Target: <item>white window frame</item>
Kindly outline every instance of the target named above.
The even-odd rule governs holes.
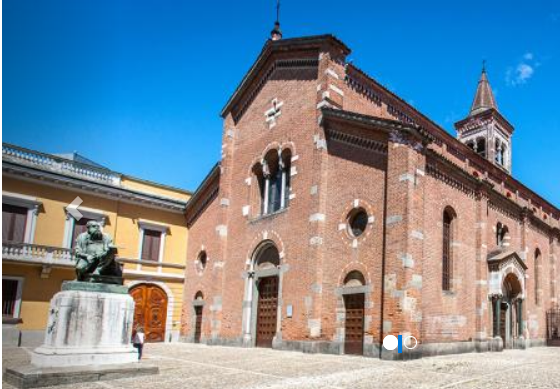
[[[2,279],[10,280],[14,280],[18,281],[16,293],[16,300],[14,308],[14,313],[13,318],[20,318],[21,310],[22,297],[23,285],[25,279],[24,277],[12,276],[4,276],[3,274]]]
[[[35,197],[29,196],[21,194],[2,191],[2,203],[5,204],[27,208],[27,216],[24,237],[24,243],[29,244],[34,244],[37,217],[39,212],[39,207],[43,204]]]
[[[139,262],[137,265],[137,271],[141,271],[142,267],[141,260],[142,262],[142,251],[143,247],[144,237],[145,230],[149,230],[161,232],[160,247],[159,246],[158,261],[159,263],[163,263],[165,248],[166,235],[169,230],[169,226],[168,225],[150,221],[140,219],[138,222],[139,230],[138,258]],[[157,272],[162,273],[162,266],[158,266]]]
[[[72,248],[72,237],[76,220],[69,211],[69,205],[64,208],[66,214],[65,229],[63,240],[62,247],[67,248]],[[85,218],[100,221],[102,228],[105,226],[108,216],[104,211],[96,209],[84,207],[79,206],[78,210]]]

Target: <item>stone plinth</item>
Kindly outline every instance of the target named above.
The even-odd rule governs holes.
[[[135,377],[158,374],[160,369],[156,366],[143,363],[130,363],[132,364],[106,365],[65,367],[47,368],[43,368],[31,366],[25,366],[18,368],[7,368],[3,376],[4,381],[18,388],[24,389],[60,385],[70,385],[85,382],[92,382]]]
[[[134,303],[125,286],[94,283],[76,282],[65,282],[61,291],[54,296],[50,303],[49,319],[46,331],[44,344],[33,352],[31,362],[36,367],[58,367],[94,365],[121,364],[137,362],[137,353],[131,343],[131,338],[134,310]]]

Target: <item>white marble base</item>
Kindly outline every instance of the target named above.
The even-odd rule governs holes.
[[[126,288],[121,286],[120,293],[114,293],[115,287],[110,288],[97,284],[98,291],[76,290],[64,290],[56,294],[51,301],[49,316],[49,320],[46,331],[44,344],[32,353],[31,363],[38,367],[56,367],[131,363],[137,361],[137,351],[132,347],[131,338],[134,310],[133,298],[126,293]],[[79,289],[81,283],[72,282],[74,288]]]
[[[102,365],[108,364],[112,365],[130,363],[134,363],[138,361],[138,355],[137,350],[131,347],[127,347],[111,349],[107,348],[101,349],[97,348],[87,349],[72,349],[50,348],[42,346],[33,351],[31,361],[34,366],[41,367],[58,367],[79,366]]]

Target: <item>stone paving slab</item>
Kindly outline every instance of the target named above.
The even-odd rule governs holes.
[[[146,344],[145,349],[146,362],[160,367],[160,375],[120,379],[96,383],[86,383],[53,387],[59,389],[189,389],[231,388],[240,389],[290,389],[294,388],[315,389],[377,388],[390,389],[412,388],[427,389],[443,388],[448,389],[560,389],[560,348],[533,348],[526,350],[509,350],[499,353],[462,354],[427,358],[404,362],[383,361],[375,358],[304,353],[263,349],[249,349],[176,343],[172,344]],[[3,358],[4,368],[29,364],[28,350],[21,348],[3,348]],[[10,385],[4,383],[2,388],[13,389]]]

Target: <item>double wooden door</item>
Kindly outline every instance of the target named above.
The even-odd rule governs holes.
[[[133,298],[135,303],[134,324],[134,329],[138,325],[142,326],[144,330],[146,338],[146,342],[163,342],[165,339],[165,335],[167,311],[167,305],[168,301],[166,293],[158,286],[150,284],[140,284],[132,288],[129,293]]]
[[[271,348],[273,339],[276,333],[277,323],[278,293],[278,276],[268,277],[259,280],[258,289],[257,325],[256,334],[256,347],[266,347]]]
[[[364,305],[365,301],[364,294],[350,294],[344,296],[345,310],[345,354],[363,355],[364,325]]]

